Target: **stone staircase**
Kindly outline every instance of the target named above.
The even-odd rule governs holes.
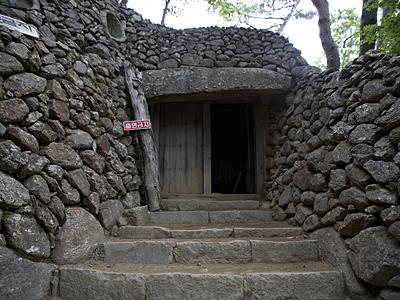
[[[135,299],[158,300],[162,299],[187,300],[195,299],[220,300],[228,299],[297,300],[344,300],[344,284],[342,275],[320,259],[319,250],[317,241],[304,238],[301,228],[291,227],[283,223],[273,222],[270,210],[260,208],[260,201],[254,197],[242,199],[205,199],[199,197],[195,199],[183,198],[165,199],[162,204],[165,211],[149,213],[149,223],[144,226],[120,226],[116,237],[110,238],[98,247],[96,259],[77,266],[60,266],[59,291],[61,299]]]

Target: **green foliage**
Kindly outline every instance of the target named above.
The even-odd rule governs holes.
[[[337,10],[331,17],[331,29],[334,40],[338,46],[339,53],[342,67],[345,66],[358,55],[360,42],[359,43],[360,34],[359,30],[360,22],[360,16],[352,9]]]
[[[359,43],[360,34],[359,30],[360,22],[360,16],[352,9],[340,9],[331,14],[331,30],[333,38],[338,47],[341,63],[341,67],[345,66],[355,58],[358,56],[360,41]],[[324,54],[321,54],[321,56],[317,62],[317,66],[322,69],[326,69],[326,59]]]
[[[378,8],[382,9],[384,13],[379,23],[380,24],[366,26],[364,29],[363,34],[365,34],[365,40],[362,42],[369,42],[378,41],[378,46],[380,50],[396,55],[400,54],[400,0],[371,0],[368,4],[368,8]]]

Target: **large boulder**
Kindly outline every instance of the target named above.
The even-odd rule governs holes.
[[[379,287],[386,287],[391,278],[400,273],[400,243],[393,238],[387,231],[386,227],[381,226],[377,227],[372,227],[362,231],[350,241],[349,246],[350,250],[349,255],[350,262],[357,277],[370,284]]]
[[[27,299],[34,300],[39,300],[46,299],[49,294],[51,286],[52,273],[56,269],[54,265],[34,262],[17,256],[9,249],[4,247],[0,247],[0,299],[15,300]]]
[[[65,144],[53,142],[45,148],[45,155],[49,158],[52,163],[60,166],[68,170],[80,168],[82,166],[82,162],[78,154],[69,146]]]
[[[30,202],[30,198],[28,189],[23,186],[20,182],[0,171],[0,208],[11,209],[16,209],[29,203]]]
[[[349,260],[347,256],[347,248],[344,241],[336,231],[331,227],[319,229],[309,235],[313,239],[318,239],[320,247],[321,255],[324,260],[329,263],[342,272],[344,278],[346,290],[347,295],[351,296],[351,299],[361,299],[357,297],[366,294],[367,292],[361,282],[358,281],[351,267]]]
[[[52,253],[52,259],[59,264],[66,264],[75,263],[90,258],[96,245],[104,240],[104,231],[100,224],[93,215],[92,215],[84,209],[80,207],[71,207],[66,209],[66,221],[62,227],[60,227],[56,236],[55,244],[55,248]]]
[[[36,75],[32,73],[22,73],[20,74],[12,75],[4,82],[4,86],[6,90],[17,93],[21,94],[23,96],[34,94],[38,94],[44,92],[46,87],[47,81],[43,78]]]
[[[40,258],[46,258],[50,256],[50,242],[47,234],[44,230],[33,217],[19,214],[7,214],[3,216],[3,221],[4,232],[8,245],[21,252],[27,255]]]

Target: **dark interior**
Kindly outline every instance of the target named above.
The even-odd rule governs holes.
[[[224,103],[211,103],[211,144],[212,186],[212,193],[218,193],[231,194],[254,193],[254,133],[252,108],[250,104]]]

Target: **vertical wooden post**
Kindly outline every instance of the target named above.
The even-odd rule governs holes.
[[[142,156],[144,160],[144,164],[145,170],[144,169],[145,188],[147,196],[149,210],[155,211],[160,209],[160,202],[161,198],[159,178],[158,157],[153,137],[152,130],[143,130],[138,131],[138,135],[142,152]],[[125,81],[129,94],[133,111],[134,117],[139,120],[150,119],[146,98],[145,98],[142,86],[142,77],[139,71],[128,63],[125,67]]]
[[[211,128],[210,107],[211,103],[207,101],[203,103],[203,194],[211,194],[212,192],[211,157]]]

